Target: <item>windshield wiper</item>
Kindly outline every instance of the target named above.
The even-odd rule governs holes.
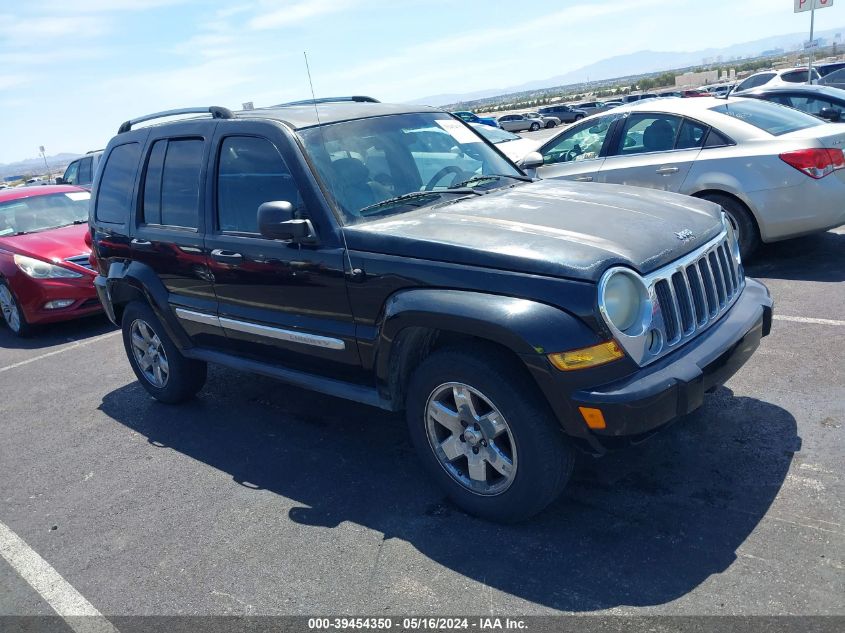
[[[392,206],[398,203],[418,198],[439,196],[443,194],[472,195],[483,195],[483,193],[468,187],[454,187],[436,191],[417,191],[404,194],[370,205],[359,210],[359,214],[366,216],[368,211],[370,211],[388,206]]]
[[[472,183],[478,183],[490,180],[498,180],[506,178],[527,182],[532,182],[533,180],[531,177],[519,175],[501,174],[490,174],[488,175],[477,175],[463,182],[456,184],[455,187],[465,187]]]
[[[73,225],[77,225],[81,224],[88,223],[88,219],[82,219],[78,220],[74,220],[72,223]]]

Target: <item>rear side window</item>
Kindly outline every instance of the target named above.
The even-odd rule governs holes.
[[[202,169],[204,143],[202,139],[163,139],[155,142],[151,148],[144,184],[143,209],[142,221],[147,224],[152,224],[196,229],[198,225],[200,180]]]
[[[708,130],[708,126],[702,124],[691,120],[685,119],[679,132],[676,142],[675,149],[689,149],[700,148],[704,145]]]
[[[769,82],[776,75],[773,73],[762,73],[748,78],[739,84],[736,89],[737,92],[761,86]]]
[[[711,128],[707,136],[704,147],[708,148],[713,147],[725,147],[734,143],[727,137],[715,129]]]
[[[128,222],[135,174],[141,154],[141,146],[137,143],[128,143],[114,148],[109,155],[103,170],[102,178],[100,180],[96,204],[96,219],[103,222],[121,224]]]
[[[89,184],[93,181],[92,164],[92,158],[86,158],[79,161],[78,184]]]
[[[754,99],[739,99],[732,103],[728,103],[711,108],[712,111],[733,117],[775,136],[778,136],[800,130],[824,124],[822,120],[794,109],[768,102]]]
[[[65,184],[76,184],[79,180],[79,161],[73,161],[67,168],[63,177]]]
[[[626,121],[618,153],[622,155],[668,151],[674,149],[681,121],[680,117],[659,113],[630,114]]]
[[[255,137],[235,137],[226,137],[222,142],[218,164],[217,197],[218,226],[221,231],[258,234],[257,213],[258,207],[265,202],[276,201],[288,201],[297,209],[303,205],[298,189],[286,164],[274,145],[267,139]]]
[[[781,74],[781,79],[786,82],[793,83],[803,83],[807,82],[809,75],[807,70],[797,70]],[[815,69],[812,72],[812,78],[818,80],[819,76]]]

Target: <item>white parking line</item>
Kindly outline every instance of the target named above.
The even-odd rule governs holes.
[[[71,350],[97,342],[101,340],[115,336],[122,333],[120,331],[112,332],[82,341],[78,341],[59,349],[0,368],[0,373],[35,362],[42,359],[46,358]]]
[[[11,566],[50,606],[76,633],[118,633],[117,629],[89,602],[78,592],[53,568],[4,523],[0,522],[0,554]]]
[[[773,317],[774,320],[802,323],[825,325],[841,326],[845,326],[845,321],[841,320],[824,319],[793,316],[787,316],[775,314]]]

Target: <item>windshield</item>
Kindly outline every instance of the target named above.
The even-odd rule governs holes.
[[[87,222],[90,192],[73,192],[37,195],[0,203],[0,236],[23,234],[61,227],[76,223]]]
[[[465,187],[471,186],[482,191],[514,184],[525,178],[516,167],[486,144],[476,132],[444,113],[419,113],[368,118],[309,128],[298,131],[304,146],[328,192],[334,199],[342,214],[342,221],[348,224],[363,222],[383,215],[405,211],[416,207],[454,200],[456,195],[473,195]],[[392,204],[380,204],[401,196],[402,200]],[[447,190],[457,186],[464,187],[451,194]],[[431,195],[408,195],[431,191]],[[474,178],[495,175],[501,178]]]
[[[816,126],[825,124],[822,120],[800,111],[766,101],[747,99],[743,99],[711,108],[711,110],[740,120],[773,135],[778,136]]]
[[[489,141],[494,144],[515,140],[519,140],[521,137],[499,128],[494,128],[491,126],[472,124],[472,127]]]

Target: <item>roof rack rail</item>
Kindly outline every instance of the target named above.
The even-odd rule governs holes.
[[[86,154],[87,155],[93,154],[95,153],[104,151],[105,150],[101,148],[101,149],[87,151]]]
[[[143,122],[165,117],[187,114],[211,114],[212,118],[219,119],[231,119],[235,118],[234,112],[224,107],[216,106],[208,107],[193,107],[169,110],[147,115],[134,119],[123,122],[118,130],[118,134],[124,133],[130,131],[133,125]]]
[[[302,100],[278,104],[274,107],[295,106],[342,102],[373,103],[381,103],[376,99],[368,96],[358,95],[352,95],[354,96],[332,97],[328,97]]]

